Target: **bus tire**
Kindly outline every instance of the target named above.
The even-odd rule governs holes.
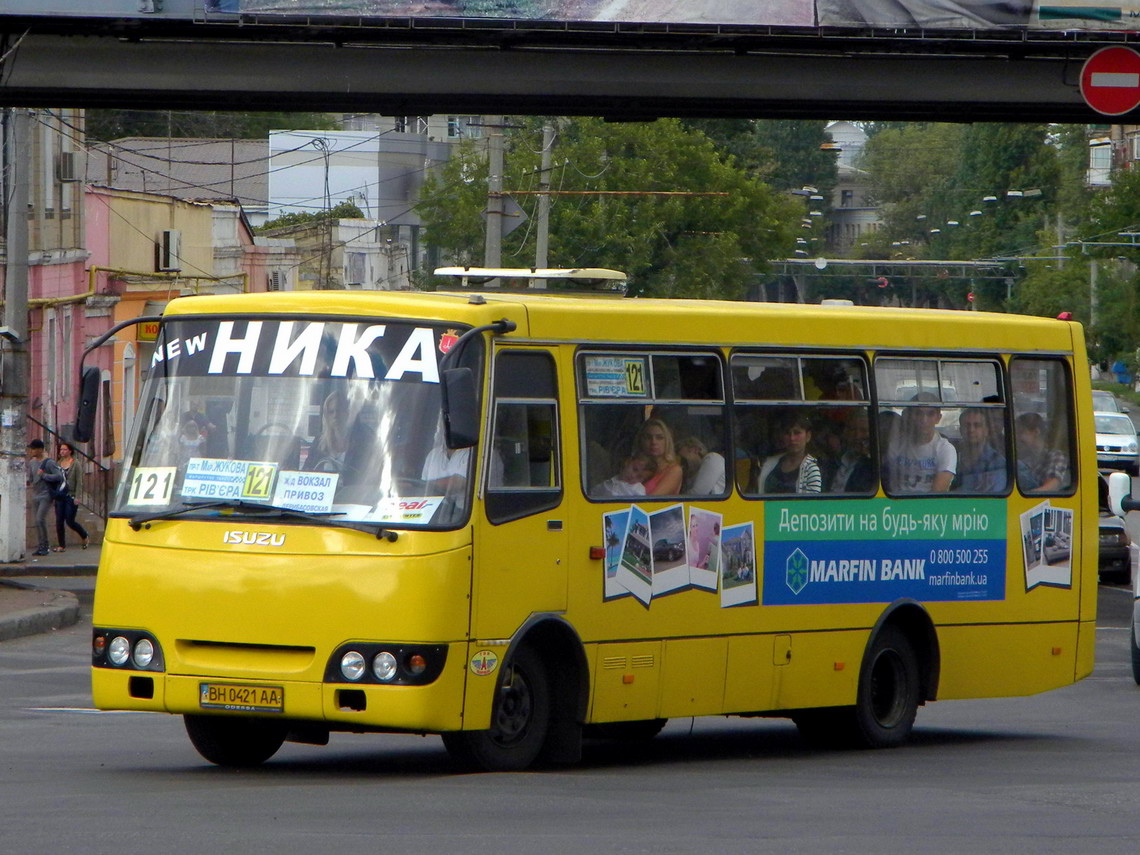
[[[920,677],[917,657],[910,639],[899,627],[888,624],[880,629],[869,651],[860,673],[857,698],[853,713],[853,741],[859,747],[878,748],[895,747],[906,742],[910,735],[920,699]]]
[[[531,648],[521,647],[502,669],[492,716],[492,726],[489,730],[449,732],[442,734],[444,744],[450,755],[463,767],[492,772],[521,771],[531,766],[540,755],[550,725],[551,699],[549,678],[542,660]]]
[[[879,631],[867,655],[859,677],[856,705],[802,710],[791,716],[801,736],[811,746],[821,748],[886,748],[901,745],[908,739],[916,716],[920,690],[918,662],[913,646],[905,633],[897,627],[888,624]]]
[[[1130,632],[1131,661],[1132,667],[1132,674],[1137,685],[1140,685],[1140,647],[1136,634],[1135,622],[1133,622]]]
[[[211,763],[226,767],[250,767],[262,764],[276,753],[285,740],[287,729],[282,722],[257,718],[191,715],[184,715],[184,724],[191,742],[202,757]]]
[[[584,734],[586,738],[623,741],[647,741],[654,738],[664,727],[669,719],[655,719],[600,723],[587,725]]]

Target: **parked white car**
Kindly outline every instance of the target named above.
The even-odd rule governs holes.
[[[1135,426],[1129,416],[1123,413],[1103,412],[1094,412],[1098,467],[1123,469],[1133,474],[1140,474],[1140,443]]]

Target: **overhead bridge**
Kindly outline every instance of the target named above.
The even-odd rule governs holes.
[[[391,115],[482,114],[602,115],[619,121],[675,116],[1094,122],[1100,118],[1083,101],[1078,81],[1084,61],[1101,46],[1137,44],[1136,32],[1049,29],[937,30],[910,28],[716,25],[308,15],[219,14],[206,12],[207,0],[69,0],[69,12],[43,12],[53,4],[44,0],[0,0],[0,106],[58,106],[265,110],[366,111]],[[139,13],[147,5],[164,11]]]

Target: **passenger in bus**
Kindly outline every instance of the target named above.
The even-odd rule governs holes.
[[[1008,479],[1005,456],[992,442],[989,426],[989,411],[979,408],[963,410],[959,418],[961,441],[958,447],[958,465],[953,487],[955,491],[974,493],[1001,493],[1005,491]]]
[[[1062,450],[1048,447],[1045,436],[1045,421],[1039,413],[1031,412],[1019,415],[1016,420],[1016,427],[1018,484],[1022,491],[1032,493],[1053,492],[1069,487],[1070,475],[1068,455]]]
[[[726,485],[725,460],[722,454],[708,451],[703,441],[695,436],[688,436],[678,444],[678,449],[684,471],[682,493],[689,495],[723,495]]]
[[[815,457],[820,468],[823,485],[831,485],[834,481],[844,449],[843,435],[844,423],[838,420],[839,416],[835,410],[821,410],[812,420],[812,441],[809,449]]]
[[[683,475],[681,464],[676,454],[673,437],[669,428],[661,419],[651,418],[643,422],[637,433],[634,443],[635,453],[645,454],[653,460],[655,467],[655,472],[644,484],[646,495],[677,495],[680,491]]]
[[[644,482],[655,473],[655,462],[645,454],[634,454],[624,460],[619,474],[600,482],[590,489],[590,495],[619,497],[626,496],[644,496],[646,492]]]
[[[443,443],[437,443],[427,455],[420,477],[426,484],[426,494],[431,495],[455,495],[461,492],[466,484],[471,448],[450,449]]]
[[[758,478],[759,490],[764,493],[819,493],[822,489],[822,476],[816,458],[808,452],[812,434],[810,420],[804,411],[793,411],[782,418],[779,423],[779,436],[784,452],[769,456],[762,464]]]
[[[869,419],[865,410],[859,409],[850,412],[842,432],[843,450],[839,457],[838,466],[830,483],[829,491],[837,493],[869,493],[875,489],[875,473],[871,453]]]
[[[199,457],[205,438],[198,423],[192,417],[182,423],[179,439],[179,464],[184,467],[191,458]]]
[[[957,454],[952,444],[935,429],[943,416],[940,406],[907,407],[891,437],[886,451],[885,466],[888,487],[894,493],[941,493],[949,490],[957,467]],[[929,393],[918,393],[911,400],[937,404],[937,398]]]
[[[304,468],[309,471],[332,472],[342,472],[345,462],[345,456],[348,446],[348,399],[342,392],[333,391],[326,396],[321,407],[321,429],[309,452]]]
[[[884,409],[879,412],[877,421],[878,427],[880,448],[884,449],[888,447],[891,438],[896,428],[902,420],[900,414],[893,410],[889,409]]]
[[[430,495],[443,495],[456,502],[461,499],[466,487],[472,448],[450,449],[447,445],[442,415],[438,420],[431,448],[425,458],[420,477],[425,483],[425,494]],[[523,485],[506,483],[503,457],[497,449],[493,449],[490,458],[490,470],[488,474],[488,486],[494,490]]]

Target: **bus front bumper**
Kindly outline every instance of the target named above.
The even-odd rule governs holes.
[[[460,668],[447,668],[434,683],[422,686],[395,686],[256,679],[215,678],[100,668],[92,668],[93,702],[98,709],[137,710],[185,714],[252,715],[326,724],[330,730],[369,729],[422,732],[438,732],[462,729],[466,673]]]

